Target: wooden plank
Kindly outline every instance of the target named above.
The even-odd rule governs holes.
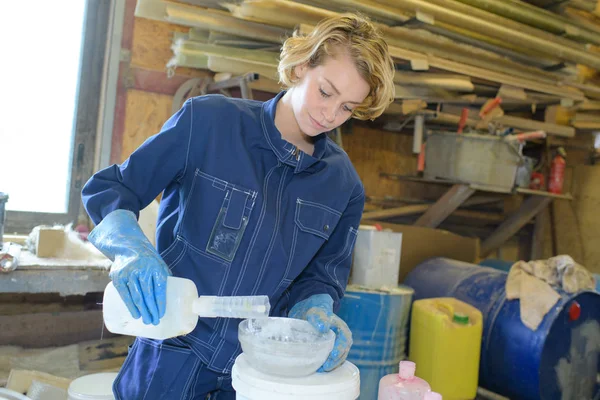
[[[415,225],[419,226],[435,228],[451,214],[466,200],[476,191],[468,185],[462,184],[457,184],[451,188],[422,216],[416,221]]]
[[[534,228],[531,246],[531,256],[530,256],[532,260],[542,259],[544,252],[544,242],[546,226],[548,221],[546,215],[542,210],[535,218]]]
[[[549,135],[565,137],[575,137],[575,128],[566,126],[523,118],[506,115],[500,116],[492,118],[504,125],[526,131],[543,130]],[[437,113],[437,120],[451,124],[458,123],[463,108],[452,105],[444,105],[442,113]],[[466,123],[467,126],[477,126],[480,122],[478,115],[478,110],[469,109],[469,117]],[[428,112],[434,114],[433,110]]]
[[[229,72],[235,75],[245,75],[249,73],[258,73],[261,77],[265,77],[274,80],[278,80],[278,73],[276,67],[271,67],[246,61],[233,61],[224,57],[214,56],[212,55],[208,57],[208,68],[214,72]]]
[[[570,200],[574,200],[573,199],[572,195],[567,193],[563,194],[558,194],[545,191],[528,189],[526,188],[518,188],[516,189],[517,193],[532,195],[548,197],[556,199]]]
[[[431,206],[428,204],[423,204],[419,205],[412,205],[400,207],[381,210],[372,211],[364,213],[362,217],[365,219],[376,220],[383,220],[396,217],[410,215],[418,214],[427,211]]]
[[[129,89],[132,89],[173,96],[182,84],[192,78],[188,75],[184,75],[180,73],[181,68],[176,68],[174,75],[168,76],[166,71],[155,71],[137,67],[129,69],[127,79]],[[194,77],[201,77],[211,78],[213,74],[209,71],[198,70]]]
[[[103,371],[117,369],[121,366],[128,353],[128,348],[134,341],[134,337],[124,336],[116,336],[116,337],[104,339],[100,341],[83,342],[79,344],[79,366],[81,370],[90,371]]]
[[[103,328],[102,310],[88,310],[76,312],[42,313],[0,316],[0,324],[3,328],[0,332],[0,345],[13,345],[34,348],[69,345],[78,342],[96,339],[103,336],[110,337],[115,336]]]
[[[430,209],[433,206],[429,204],[419,204],[417,205],[412,205],[386,209],[382,210],[375,210],[363,213],[363,218],[371,220],[384,220],[423,213]],[[451,215],[456,217],[468,219],[473,219],[496,223],[501,222],[505,219],[502,215],[493,213],[467,210],[460,210],[460,209],[453,212]]]
[[[171,49],[173,32],[187,32],[188,28],[181,26],[158,21],[141,18],[135,18],[130,66],[141,68],[147,70],[166,72],[167,68],[166,65],[173,55],[173,50]],[[197,69],[187,68],[177,68],[178,75],[193,77],[204,77],[206,73]]]
[[[51,271],[41,271],[21,269],[19,268],[9,274],[0,274],[0,293],[58,293],[63,296],[74,295],[83,295],[88,293],[103,292],[110,280],[107,271],[98,269],[90,270],[73,270],[63,269]]]
[[[432,73],[420,73],[396,71],[394,78],[394,82],[401,85],[420,86],[425,86],[435,88],[439,88],[456,91],[471,92],[474,90],[474,86],[469,77],[464,75]]]
[[[530,196],[523,204],[518,211],[514,213],[503,223],[482,243],[481,250],[482,256],[485,256],[494,250],[498,248],[520,230],[526,224],[549,204],[554,200],[550,197],[538,196]]]
[[[567,87],[541,83],[516,76],[512,76],[504,73],[492,71],[484,68],[469,65],[445,59],[431,55],[427,55],[417,52],[394,46],[389,47],[392,57],[410,61],[414,59],[424,59],[428,61],[431,66],[448,71],[467,75],[485,80],[546,93],[581,101],[586,99],[584,95],[580,90]]]
[[[171,96],[135,90],[130,90],[127,92],[126,115],[120,162],[122,162],[150,136],[160,132],[162,126],[172,114],[172,105],[173,97]]]
[[[173,23],[193,27],[212,30],[224,33],[280,44],[284,38],[290,36],[291,31],[277,27],[240,19],[235,17],[229,12],[217,10],[206,9],[165,1],[167,5],[167,20]]]

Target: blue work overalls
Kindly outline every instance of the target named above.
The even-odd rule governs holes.
[[[149,138],[121,165],[113,165],[95,174],[84,187],[82,197],[87,211],[96,225],[114,209],[127,209],[137,214],[162,192],[156,235],[157,249],[174,276],[194,280],[201,295],[268,295],[272,306],[271,316],[286,316],[289,308],[314,294],[328,293],[334,300],[334,311],[338,307],[349,276],[352,252],[364,204],[364,188],[346,153],[323,133],[315,138],[313,156],[306,154],[282,138],[274,123],[276,106],[284,91],[270,101],[262,102],[208,95],[191,99],[165,123],[160,133]],[[188,335],[164,341],[141,339],[136,340],[115,384],[117,399],[202,399],[210,392],[219,391],[218,399],[226,398],[231,389],[230,372],[236,357],[241,351],[237,336],[239,320],[200,318],[196,329]]]

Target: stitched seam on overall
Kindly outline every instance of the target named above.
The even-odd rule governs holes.
[[[298,197],[297,201],[302,204],[306,204],[307,205],[316,207],[332,213],[338,216],[342,216],[342,213],[334,209],[320,203],[304,200]]]
[[[268,191],[267,191],[269,180],[271,176],[277,167],[281,164],[278,162],[267,174],[265,177],[265,180],[263,184],[263,195],[264,193],[263,205],[260,211],[260,215],[258,218],[258,223],[251,240],[245,255],[241,270],[236,283],[234,287],[231,295],[235,296],[240,288],[243,280],[244,274],[246,271],[251,254],[261,229],[265,216],[267,209]]]
[[[286,280],[289,275],[295,254],[296,249],[298,232],[299,228],[294,224],[294,228],[292,245],[291,246],[289,259],[286,268],[284,275],[284,279],[283,280]],[[279,284],[282,285],[283,281]]]
[[[197,174],[194,174],[194,177],[184,205],[183,212],[181,216],[181,222],[179,225],[177,232],[177,236],[181,236],[181,234],[185,220],[185,217],[187,213],[188,207],[191,201],[192,195],[193,192],[196,184]],[[180,197],[183,198],[184,196]]]
[[[161,258],[163,258],[164,261],[164,258],[168,256],[173,250],[176,247],[178,236],[176,236],[172,243],[161,253],[159,254]]]
[[[211,351],[213,351],[216,349],[208,343],[205,342],[197,338],[192,335],[186,335],[186,339],[188,339],[195,343],[196,344],[205,348]]]
[[[197,351],[195,347],[192,346],[192,350],[193,354],[199,358],[203,364],[208,365],[209,361],[209,359],[202,354]]]
[[[325,269],[330,277],[342,291],[343,288],[335,274],[338,265],[350,255],[350,253],[345,255],[348,249],[351,248],[350,243],[350,235],[352,234],[352,230],[349,230],[346,238],[345,245],[341,252],[337,256],[331,260],[326,264]],[[333,269],[333,275],[330,269],[331,265],[335,262],[335,265]]]
[[[234,190],[245,194],[250,197],[255,198],[257,192],[253,190],[249,189],[243,188],[234,184],[221,179],[202,171],[197,167],[195,174],[213,182],[212,186],[220,190],[224,191],[228,189]]]
[[[204,364],[200,364],[200,366],[196,372],[195,375],[195,379],[192,385],[192,396],[190,396],[190,400],[192,400],[194,399],[198,383],[198,381],[203,370],[205,366]]]
[[[227,371],[231,371],[233,365],[238,355],[237,354],[240,349],[240,343],[238,343],[236,348],[234,352],[235,356],[232,356],[226,365],[226,369]]]
[[[351,203],[360,197],[365,193],[364,188],[365,187],[361,188],[361,190],[356,196],[352,197],[349,201],[349,203]]]
[[[313,234],[322,238],[328,241],[328,237],[321,232],[311,228],[305,227],[300,220],[300,211],[303,206],[299,199],[297,201],[298,205],[296,208],[295,217],[295,221],[299,227],[300,226],[303,231],[306,232]]]
[[[279,162],[266,174],[263,186],[263,203],[257,226],[255,230],[249,246],[246,253],[238,278],[231,295],[235,296],[240,287],[254,246],[261,230],[266,212],[268,197],[268,183],[275,170],[282,164]],[[223,325],[221,331],[221,335],[224,336],[229,324],[229,318]],[[221,344],[218,350],[220,351]]]
[[[278,149],[273,144],[269,135],[268,130],[265,123],[265,114],[266,114],[264,109],[265,108],[261,109],[261,124],[263,129],[263,133],[273,151],[281,158],[285,158],[284,156],[280,154]]]
[[[118,386],[118,385],[122,379],[123,375],[124,372],[131,362],[131,361],[133,357],[126,357],[126,360],[121,369],[115,381],[113,386]],[[133,344],[131,350],[132,353],[134,350],[138,345],[137,339]],[[116,394],[117,400],[122,400],[120,395],[118,392],[114,394]]]
[[[235,296],[241,285],[252,251],[260,232],[266,211],[268,195],[267,194],[268,182],[275,169],[281,165],[279,162],[267,173],[263,186],[263,191],[264,195],[263,204],[256,229],[255,230],[249,246],[246,253],[242,266],[241,270],[238,276],[236,284],[233,291],[231,295]],[[229,318],[225,323],[222,330],[222,334],[226,331],[229,322]]]
[[[197,380],[197,376],[199,375],[197,370],[199,363],[200,365],[200,361],[198,358],[195,362],[184,386],[180,400],[193,399],[192,393],[189,393],[194,391],[194,386],[192,386],[192,381],[196,381]]]
[[[143,397],[142,400],[145,400],[146,397],[150,388],[152,382],[157,369],[158,369],[158,364],[162,355],[162,347],[159,347],[159,354],[156,360],[150,381],[148,383],[148,387],[147,387]]]
[[[269,245],[265,253],[261,267],[258,275],[255,281],[254,287],[252,290],[251,295],[256,295],[258,291],[260,283],[265,273],[267,264],[272,252],[276,239],[279,234],[279,229],[280,225],[279,222],[281,215],[281,199],[285,178],[288,172],[288,168],[284,168],[279,182],[279,186],[277,194],[276,203],[276,207],[275,228],[271,237]]]
[[[225,264],[229,266],[230,262],[211,254],[204,251],[196,247],[190,243],[185,238],[181,237],[181,240],[185,243],[188,248],[196,253],[197,253],[221,264]]]
[[[187,245],[184,240],[183,244],[183,248],[181,252],[178,256],[171,264],[169,267],[169,270],[171,270],[176,266],[179,264],[179,263],[183,258],[187,249]]]
[[[184,168],[180,176],[176,178],[176,181],[181,181],[185,175],[187,171],[187,169],[189,161],[189,157],[191,145],[192,134],[193,128],[193,117],[194,113],[193,102],[194,101],[190,100],[190,123],[188,142],[186,153],[186,157],[184,165]]]

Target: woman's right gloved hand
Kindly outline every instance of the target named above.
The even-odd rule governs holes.
[[[144,323],[157,325],[166,312],[166,293],[167,277],[171,275],[169,269],[156,250],[141,230],[134,213],[126,210],[115,210],[106,216],[92,231],[87,239],[106,256],[113,261],[109,275],[115,287],[134,318],[142,317]]]

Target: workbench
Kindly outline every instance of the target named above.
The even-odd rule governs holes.
[[[82,295],[95,292],[103,292],[109,282],[108,271],[110,264],[110,260],[69,260],[50,258],[39,258],[23,248],[19,261],[19,265],[16,270],[8,273],[0,273],[0,293],[58,293],[62,296],[75,295]]]

